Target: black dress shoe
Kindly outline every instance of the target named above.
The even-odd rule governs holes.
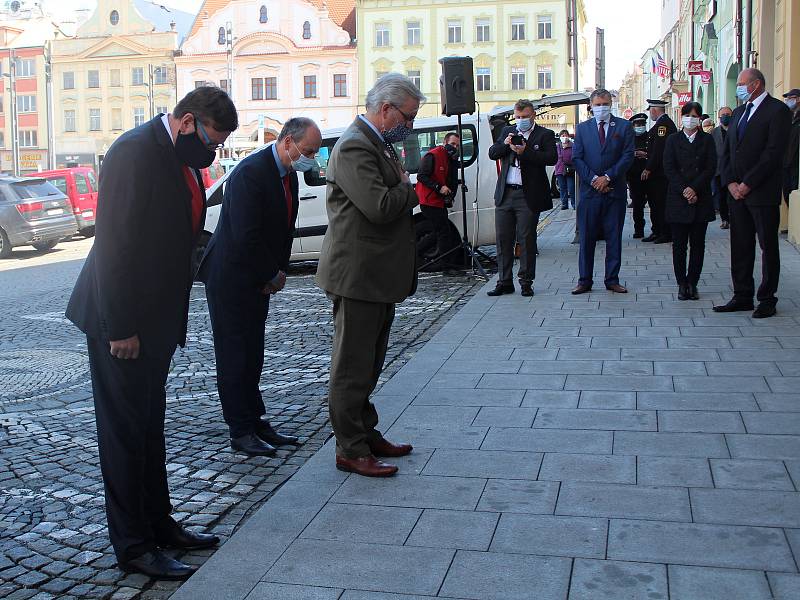
[[[153,550],[135,558],[124,562],[120,562],[118,566],[122,570],[128,573],[141,573],[153,578],[163,580],[184,580],[191,576],[197,569],[196,567],[184,564],[168,556],[159,550]]]
[[[699,295],[697,285],[693,284],[690,284],[689,289],[689,299],[692,300],[699,300]]]
[[[173,548],[185,550],[196,550],[209,548],[217,545],[220,541],[218,536],[210,534],[198,533],[188,530],[179,525],[173,521],[166,527],[161,530],[157,530],[155,535],[158,546],[162,548]]]
[[[690,291],[687,284],[679,284],[678,291],[678,300],[685,301],[689,299],[690,295]]]
[[[641,232],[635,232],[632,237],[635,239],[639,239],[644,237],[644,234]]]
[[[755,310],[752,315],[752,318],[768,318],[773,316],[776,314],[776,310],[775,306],[766,305],[760,304]]]
[[[659,237],[654,234],[652,234],[648,236],[643,238],[642,241],[643,242],[653,242]]]
[[[533,288],[531,284],[522,284],[521,289],[521,296],[529,297],[534,295],[534,293]]]
[[[258,425],[256,427],[256,435],[262,440],[272,446],[293,445],[300,445],[299,439],[297,436],[285,435],[275,430],[268,421],[260,420]]]
[[[750,311],[754,309],[752,302],[748,303],[737,301],[733,299],[727,303],[722,305],[713,306],[713,311],[720,313],[732,312],[745,311]]]
[[[587,285],[580,284],[574,288],[571,292],[572,295],[578,295],[586,293],[591,292],[592,287],[589,285]]]
[[[514,289],[513,285],[506,285],[498,283],[494,290],[490,290],[487,295],[492,297],[496,296],[500,296],[504,294],[513,294],[515,290]]]
[[[654,240],[653,240],[655,244],[670,243],[672,242],[672,238],[669,236],[659,236]]]
[[[273,446],[259,438],[256,434],[248,434],[235,438],[231,438],[231,446],[233,450],[243,452],[251,456],[272,456],[277,452]]]

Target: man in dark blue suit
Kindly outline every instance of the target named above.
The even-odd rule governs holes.
[[[265,409],[259,386],[264,357],[264,332],[271,294],[278,293],[285,284],[298,210],[298,172],[318,168],[315,158],[321,144],[321,134],[315,123],[308,118],[294,118],[287,121],[276,142],[271,146],[246,158],[236,166],[227,183],[219,222],[198,270],[198,278],[206,284],[206,292],[214,337],[218,389],[224,417],[230,431],[232,449],[251,455],[273,455],[277,445],[298,444],[298,437],[280,434],[264,419]]]
[[[610,114],[612,101],[611,93],[604,89],[596,89],[590,96],[593,118],[578,125],[573,150],[573,159],[581,184],[581,195],[577,210],[577,222],[580,232],[579,281],[572,294],[588,293],[592,288],[595,247],[600,231],[606,242],[605,283],[607,290],[625,294],[628,290],[620,284],[618,275],[621,263],[621,240],[626,208],[626,174],[634,159],[635,139],[633,129],[628,121]]]

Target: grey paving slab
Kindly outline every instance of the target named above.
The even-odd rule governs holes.
[[[504,361],[509,360],[514,349],[505,345],[498,347],[489,347],[485,346],[479,347],[457,347],[449,356],[451,360],[460,361],[470,361],[476,359],[482,359],[496,361]]]
[[[534,452],[516,452],[484,450],[453,450],[438,448],[425,466],[423,475],[433,475],[484,478],[519,479],[536,480],[540,469],[543,454]]]
[[[603,326],[581,326],[580,331],[580,337],[636,337],[637,334],[636,327],[628,326],[620,326],[612,328],[607,325]]]
[[[431,389],[435,388],[446,389],[471,389],[476,387],[482,376],[482,373],[448,373],[440,372],[431,378],[426,387]]]
[[[489,551],[550,556],[604,558],[607,538],[607,520],[599,518],[573,517],[504,513],[500,517]]]
[[[787,376],[794,376],[800,373],[800,362],[792,361],[794,362],[781,362],[777,363],[778,368],[779,368],[782,375]]]
[[[246,596],[245,600],[338,600],[344,590],[340,588],[315,587],[304,585],[297,585],[270,583],[260,583]]]
[[[453,557],[453,551],[444,549],[415,548],[347,542],[299,539],[293,543],[264,577],[263,581],[343,588],[363,588],[393,592],[409,592],[413,594],[433,595],[437,593]]]
[[[537,408],[526,407],[522,408],[506,407],[482,407],[471,424],[475,426],[502,427],[531,427],[537,412]]]
[[[451,359],[443,364],[442,369],[449,373],[460,373],[464,374],[485,373],[517,373],[522,365],[522,361],[518,360],[499,360],[472,358],[470,359]]]
[[[764,378],[759,376],[748,377],[746,376],[707,376],[703,377],[681,376],[673,377],[675,391],[680,392],[700,392],[704,391],[715,392],[761,392],[770,391]]]
[[[738,327],[726,326],[711,326],[713,327],[700,326],[696,324],[691,327],[680,327],[680,335],[684,337],[710,337],[714,338],[733,337],[739,337],[742,335]]]
[[[658,415],[658,430],[668,432],[726,433],[744,433],[745,429],[740,413],[736,412],[708,411],[660,411]]]
[[[495,513],[485,512],[441,510],[428,509],[425,510],[406,541],[406,546],[413,546],[437,548],[447,548],[484,551],[488,549],[496,527],[499,515]]]
[[[776,600],[793,600],[800,596],[800,575],[796,574],[782,573],[768,573],[768,578]]]
[[[562,429],[607,430],[626,430],[657,431],[656,413],[652,411],[644,411],[605,409],[601,410],[589,409],[550,409],[540,408],[533,424],[533,428]]]
[[[746,326],[739,327],[741,335],[750,337],[769,336],[782,336],[795,337],[800,336],[800,327],[796,323],[792,326],[787,323],[782,325],[772,324],[768,325]]]
[[[719,350],[731,348],[731,343],[728,337],[708,337],[699,336],[695,337],[679,337],[667,338],[668,348],[691,349],[715,349]]]
[[[608,483],[621,483],[636,484],[636,457],[588,454],[578,454],[546,453],[539,474],[539,480],[565,481],[569,480],[576,481]]]
[[[531,389],[538,390],[560,390],[564,389],[565,375],[555,375],[547,374],[543,375],[529,374],[517,374],[513,375],[495,374],[487,374],[483,376],[478,384],[478,388],[482,389],[503,390],[527,390]]]
[[[694,362],[665,361],[654,363],[654,375],[689,376],[704,376],[708,374],[705,363],[701,362]]]
[[[800,411],[800,394],[791,394],[758,393],[754,395],[761,411],[796,412]]]
[[[402,545],[413,528],[422,513],[421,509],[328,503],[315,517],[299,537],[326,540],[334,540],[386,544]]]
[[[430,600],[430,596],[399,594],[358,590],[346,590],[339,600]],[[436,597],[442,600],[466,600],[451,597],[445,598],[441,596]]]
[[[614,446],[614,454],[648,456],[697,457],[702,458],[730,458],[723,434],[657,432],[637,432],[623,431],[615,433]]]
[[[579,408],[584,409],[636,409],[636,392],[583,391],[580,393]]]
[[[653,363],[649,361],[604,361],[602,372],[603,375],[654,375],[654,370]]]
[[[600,374],[602,370],[603,365],[601,361],[573,361],[567,360],[563,361],[525,360],[518,372],[522,374],[578,374],[582,373],[591,374]]]
[[[384,433],[388,439],[410,443],[415,446],[431,448],[452,448],[473,449],[480,448],[489,428],[483,427],[450,426],[446,424],[421,425],[407,424],[409,425],[397,424]]]
[[[737,349],[753,349],[757,348],[772,349],[779,349],[782,347],[780,343],[776,338],[770,337],[744,337],[740,338],[730,338],[732,348]]]
[[[657,410],[661,411],[674,410],[723,411],[758,411],[759,407],[752,393],[723,393],[711,392],[703,393],[681,392],[645,392],[637,393],[637,405],[640,410]]]
[[[675,487],[652,487],[636,485],[607,484],[567,481],[562,483],[556,508],[556,515],[563,515],[651,519],[658,519],[668,521],[692,521],[687,490]]]
[[[567,558],[526,556],[506,553],[458,551],[440,592],[442,595],[481,600],[529,600],[534,597],[538,600],[562,600],[566,597],[570,576],[571,560]]]
[[[779,459],[796,459],[800,454],[800,436],[777,435],[741,434],[725,434],[732,458]]]
[[[561,349],[565,348],[574,349],[588,349],[592,344],[592,338],[584,337],[551,337],[547,339],[545,348],[550,349]]]
[[[529,347],[516,347],[512,349],[511,360],[535,360],[540,361],[551,360],[555,360],[558,354],[558,350],[553,348],[543,348],[547,341],[543,338],[541,348]]]
[[[672,565],[668,566],[670,600],[769,600],[773,597],[765,574],[761,571]]]
[[[470,426],[479,412],[479,407],[466,407],[446,405],[447,406],[420,406],[414,405],[406,408],[401,415],[395,422],[396,425],[406,426],[428,424],[441,424],[454,427],[465,426]]]
[[[706,487],[713,487],[713,482],[708,462],[706,458],[684,458],[653,456],[640,456],[637,460],[638,477],[637,481],[640,485],[653,486]]]
[[[558,391],[536,390],[527,390],[521,405],[524,407],[537,407],[560,408],[574,408],[578,406],[580,392],[576,391]]]
[[[591,361],[620,360],[620,349],[614,348],[562,348],[558,350],[557,360],[576,361]]]
[[[780,529],[770,528],[655,521],[612,519],[610,523],[608,549],[608,558],[612,559],[701,566],[796,572],[796,565],[783,533]]]
[[[720,358],[727,361],[746,362],[759,362],[800,361],[800,349],[721,349],[719,352]]]
[[[477,510],[494,512],[513,513],[553,514],[559,490],[558,482],[536,481],[526,481],[494,479],[489,480],[477,506]]]
[[[763,434],[777,434],[800,435],[800,413],[796,412],[769,412],[767,413],[747,413],[742,415],[748,433]]]
[[[800,492],[761,490],[723,489],[691,489],[690,493],[694,520],[699,523],[712,523],[738,525],[750,525],[780,527],[800,527]]]
[[[622,349],[623,352],[628,349],[647,349],[652,348],[656,349],[660,348],[664,349],[667,348],[667,341],[666,337],[658,338],[630,337],[607,336],[603,337],[591,338],[591,348],[601,348],[610,349],[617,348]]]
[[[716,362],[709,362],[706,366],[708,374],[714,376],[755,376],[782,375],[776,364],[769,362],[748,362],[726,361],[718,361]]]
[[[413,400],[412,405],[444,405],[467,406],[520,406],[524,395],[524,390],[504,390],[500,392],[493,390],[476,389],[462,390],[430,389],[425,389]]]
[[[436,508],[456,510],[474,510],[485,486],[486,480],[456,477],[417,476],[400,475],[377,481],[368,478],[358,477],[349,478],[332,497],[332,501],[340,503],[419,508]]]
[[[672,377],[657,376],[613,375],[568,375],[565,387],[566,390],[632,391],[673,391]]]
[[[703,349],[661,348],[623,348],[621,351],[621,358],[623,361],[630,360],[651,360],[657,362],[663,361],[682,362],[693,362],[718,360],[717,350]]]
[[[595,600],[599,598],[612,598],[616,600],[638,600],[646,598],[650,600],[667,600],[669,596],[667,588],[667,571],[665,565],[615,561],[577,559],[574,564],[570,590],[569,600]]]
[[[714,483],[716,488],[732,488],[794,491],[794,486],[787,470],[782,461],[735,459],[726,460],[722,459],[711,459],[710,464],[714,477]]]
[[[502,428],[491,428],[482,444],[481,449],[490,450],[524,451],[535,452],[590,453],[611,454],[612,446],[612,431],[587,431],[544,429]]]

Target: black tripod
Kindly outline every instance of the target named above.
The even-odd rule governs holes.
[[[492,260],[489,256],[474,248],[469,242],[467,232],[467,209],[465,173],[463,154],[462,117],[459,113],[457,116],[457,131],[459,138],[459,154],[458,158],[460,173],[461,203],[462,205],[462,237],[460,245],[455,246],[449,250],[438,256],[421,266],[418,270],[423,270],[433,264],[460,250],[464,252],[464,262],[470,264],[474,276],[477,272],[482,277],[488,279],[488,276],[478,259],[479,255],[485,259]]]

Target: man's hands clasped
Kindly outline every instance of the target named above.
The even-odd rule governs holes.
[[[137,334],[133,336],[122,340],[110,341],[110,351],[111,355],[118,359],[125,360],[134,359],[138,359],[140,352],[140,341]]]
[[[728,185],[728,189],[731,195],[734,199],[739,201],[744,200],[749,193],[750,193],[751,189],[747,184],[733,182]]]
[[[285,287],[286,281],[286,275],[283,271],[279,271],[277,276],[273,281],[266,284],[261,290],[263,295],[267,296],[278,293],[280,291]]]

